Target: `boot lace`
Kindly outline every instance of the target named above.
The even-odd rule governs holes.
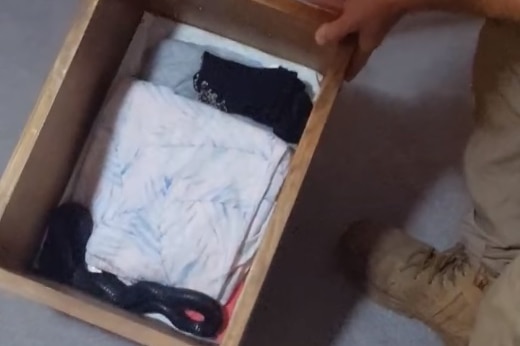
[[[451,249],[444,252],[440,253],[433,249],[425,249],[417,251],[410,255],[405,264],[401,269],[401,272],[409,270],[413,270],[415,272],[414,279],[417,279],[421,273],[428,272],[428,284],[432,284],[436,280],[448,281],[455,284],[458,275],[465,276],[469,264],[469,260],[464,250],[464,246],[459,244]]]

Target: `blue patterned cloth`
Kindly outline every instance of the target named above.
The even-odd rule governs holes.
[[[90,207],[95,224],[92,236],[87,247],[86,261],[88,265],[113,273],[127,281],[147,280],[201,291],[225,303],[237,284],[244,276],[256,251],[288,169],[291,153],[288,145],[273,134],[239,117],[223,113],[213,108],[174,94],[170,89],[142,81],[124,80],[115,89],[110,100],[105,106],[91,136],[85,158],[79,170],[72,199]]]

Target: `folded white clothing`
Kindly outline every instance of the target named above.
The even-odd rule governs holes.
[[[225,303],[246,272],[257,249],[289,166],[291,151],[287,144],[270,132],[253,125],[240,117],[223,113],[213,108],[174,94],[169,88],[135,80],[123,80],[115,88],[110,99],[104,107],[96,124],[73,190],[72,199],[90,207],[94,221],[94,229],[87,247],[86,261],[88,265],[112,273],[129,282],[145,280],[203,292]]]

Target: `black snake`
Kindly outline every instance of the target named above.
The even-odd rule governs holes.
[[[215,337],[223,326],[223,310],[221,305],[214,299],[202,293],[193,290],[170,287],[152,282],[138,282],[132,285],[126,285],[114,275],[109,273],[95,273],[88,271],[85,261],[86,246],[92,232],[93,223],[90,211],[78,203],[66,203],[52,211],[47,224],[47,232],[41,249],[35,263],[35,270],[38,274],[61,283],[71,285],[104,301],[131,312],[142,314],[149,314],[156,313],[165,316],[175,327],[184,332],[201,337]],[[188,312],[195,312],[202,318],[195,320]]]

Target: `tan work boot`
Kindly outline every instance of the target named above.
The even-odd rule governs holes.
[[[471,266],[461,245],[440,254],[431,247],[409,236],[397,229],[385,228],[369,223],[358,223],[350,228],[342,240],[341,249],[348,275],[358,284],[362,284],[370,296],[380,304],[409,317],[420,320],[439,333],[447,345],[467,345],[483,290],[487,287],[492,279],[491,273]]]

